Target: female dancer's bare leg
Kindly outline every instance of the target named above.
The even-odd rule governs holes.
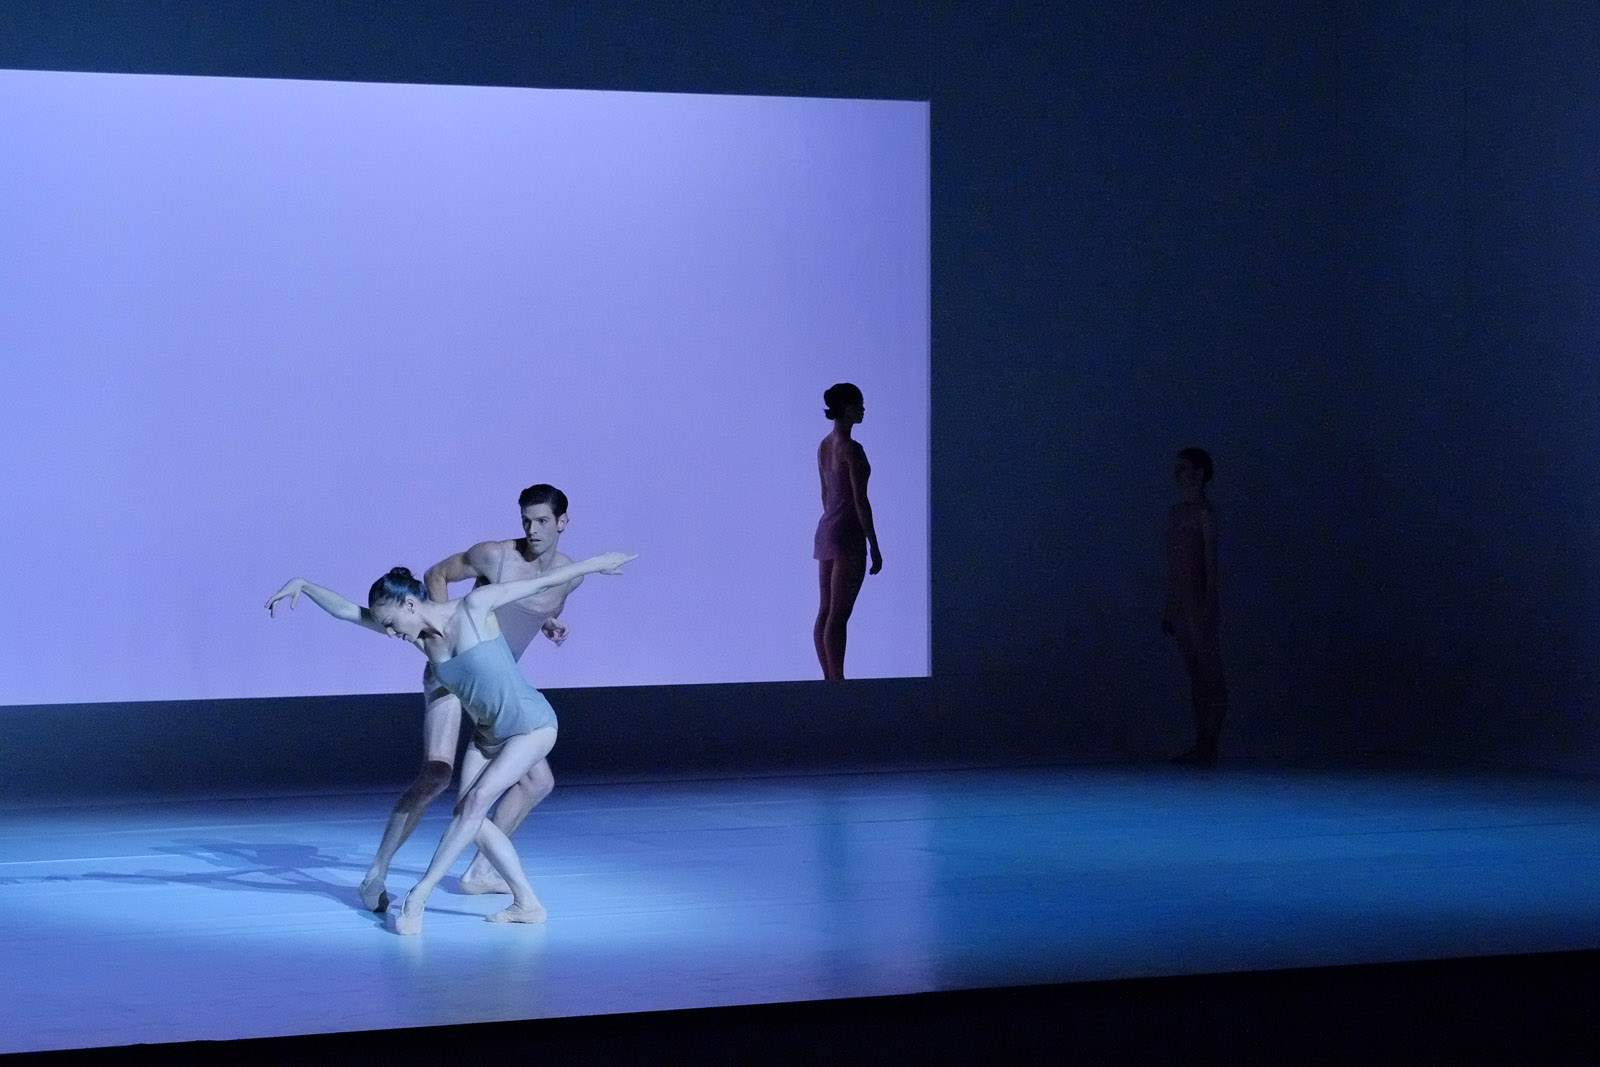
[[[830,677],[829,661],[824,636],[829,614],[834,561],[830,559],[819,560],[819,607],[814,626],[814,644],[817,657],[825,679]]]
[[[514,833],[534,807],[551,794],[554,787],[553,773],[547,760],[541,760],[533,769],[506,792],[494,809],[491,822],[508,837]],[[459,889],[466,894],[511,893],[510,887],[495,871],[485,854],[480,849],[459,881]],[[466,784],[461,789],[464,796]]]
[[[493,921],[541,922],[545,913],[527,880],[510,840],[486,818],[498,798],[549,754],[556,738],[555,727],[544,727],[530,733],[512,736],[476,777],[471,787],[458,803],[455,816],[445,832],[425,874],[407,896],[394,923],[399,934],[419,933],[427,898],[470,843],[477,839],[492,863],[510,885],[514,899],[512,906],[489,918]]]
[[[819,576],[821,587],[821,603],[814,633],[824,677],[831,680],[843,679],[847,624],[866,574],[867,560],[866,556],[841,555],[835,559],[819,561]]]

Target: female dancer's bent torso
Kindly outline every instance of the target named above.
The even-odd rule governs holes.
[[[433,672],[438,682],[459,698],[464,710],[474,724],[473,743],[484,755],[491,758],[499,752],[510,737],[557,725],[555,713],[548,700],[524,678],[503,633],[477,643],[447,660],[434,664]]]

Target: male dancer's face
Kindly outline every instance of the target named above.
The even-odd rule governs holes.
[[[530,555],[536,558],[556,549],[560,534],[566,527],[568,520],[567,514],[556,516],[548,504],[539,503],[529,505],[521,509],[522,523]]]
[[[1192,497],[1203,493],[1205,482],[1203,470],[1186,457],[1180,456],[1175,460],[1174,479],[1180,491],[1186,496]]]

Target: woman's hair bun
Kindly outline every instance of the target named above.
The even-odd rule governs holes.
[[[839,418],[846,407],[863,405],[864,399],[860,389],[852,383],[844,382],[835,384],[824,391],[825,417],[831,420]]]
[[[398,566],[393,568],[373,583],[369,591],[369,608],[381,602],[395,602],[402,601],[409,597],[420,601],[426,599],[426,591],[422,584],[407,567]]]

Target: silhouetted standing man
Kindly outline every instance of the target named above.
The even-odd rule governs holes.
[[[1183,498],[1171,508],[1167,530],[1168,592],[1162,631],[1175,637],[1190,683],[1197,735],[1194,748],[1173,758],[1173,763],[1208,768],[1217,762],[1219,737],[1227,712],[1227,694],[1220,649],[1216,516],[1204,490],[1214,473],[1212,458],[1201,448],[1185,448],[1177,454],[1174,477]]]

